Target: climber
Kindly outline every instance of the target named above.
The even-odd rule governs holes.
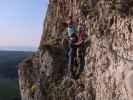
[[[83,69],[84,71],[85,59],[84,61],[85,55],[85,41],[87,38],[88,37],[86,33],[86,28],[85,23],[84,25],[82,21],[79,25],[79,34],[78,38],[79,36],[79,41],[83,41],[82,42],[79,47],[78,50],[78,55],[80,63],[79,62],[80,65],[79,74],[82,73]]]
[[[67,28],[69,40],[69,49],[68,58],[69,56],[68,65],[68,72],[72,72],[70,74],[70,76],[74,77],[75,75],[73,68],[74,70],[74,66],[78,66],[77,63],[77,54],[76,56],[77,50],[77,46],[81,44],[82,43],[82,39],[81,41],[78,41],[78,38],[76,29],[71,16],[70,18],[69,16],[68,27]]]

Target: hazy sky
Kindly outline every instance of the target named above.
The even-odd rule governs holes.
[[[48,0],[0,0],[0,46],[35,46],[37,47],[40,41],[40,40],[42,33],[43,22],[48,3]]]

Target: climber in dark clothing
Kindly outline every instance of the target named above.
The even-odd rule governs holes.
[[[71,36],[71,39],[69,40],[69,53],[68,53],[69,60],[68,60],[68,71],[70,71],[71,72],[71,76],[73,76],[74,77],[74,65],[77,65],[77,55],[76,55],[76,52],[77,52],[77,46],[75,44],[77,42],[77,37],[75,36],[75,34],[73,34],[73,36]],[[72,40],[71,40],[72,39]]]
[[[74,77],[75,76],[74,67],[75,65],[77,67],[78,66],[77,63],[77,46],[81,44],[82,42],[83,41],[78,41],[78,37],[77,34],[76,29],[72,20],[72,19],[71,17],[68,23],[68,28],[67,28],[69,39],[69,49],[68,58],[69,56],[68,65],[68,72],[71,72],[71,75],[69,76]]]

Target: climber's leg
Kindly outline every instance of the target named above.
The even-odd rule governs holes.
[[[84,70],[85,62],[85,50],[86,52],[85,48],[85,44],[83,44],[82,47],[82,62],[83,68]]]
[[[85,51],[84,44],[82,44],[80,48],[80,58],[79,56],[80,60],[80,65],[79,74],[79,76],[81,72],[82,73],[84,69],[85,63]]]
[[[71,41],[69,41],[69,47],[68,51],[69,49],[67,56],[68,54],[68,62],[67,75],[70,76],[71,76],[71,72],[70,74],[71,70],[72,59],[71,54],[72,54]]]
[[[77,48],[74,48],[73,59],[74,63],[73,61],[72,71],[71,69],[72,73],[72,77],[75,78],[76,78],[77,70],[78,65],[77,58]]]
[[[69,56],[68,67],[68,74],[71,74],[69,76],[73,75],[72,74],[74,63],[74,57],[73,52],[73,48],[70,48],[69,52]]]

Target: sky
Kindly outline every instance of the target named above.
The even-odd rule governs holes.
[[[0,49],[3,47],[18,47],[16,46],[23,47],[35,47],[37,48],[39,44],[41,37],[43,28],[43,24],[48,4],[48,0],[0,0]]]

